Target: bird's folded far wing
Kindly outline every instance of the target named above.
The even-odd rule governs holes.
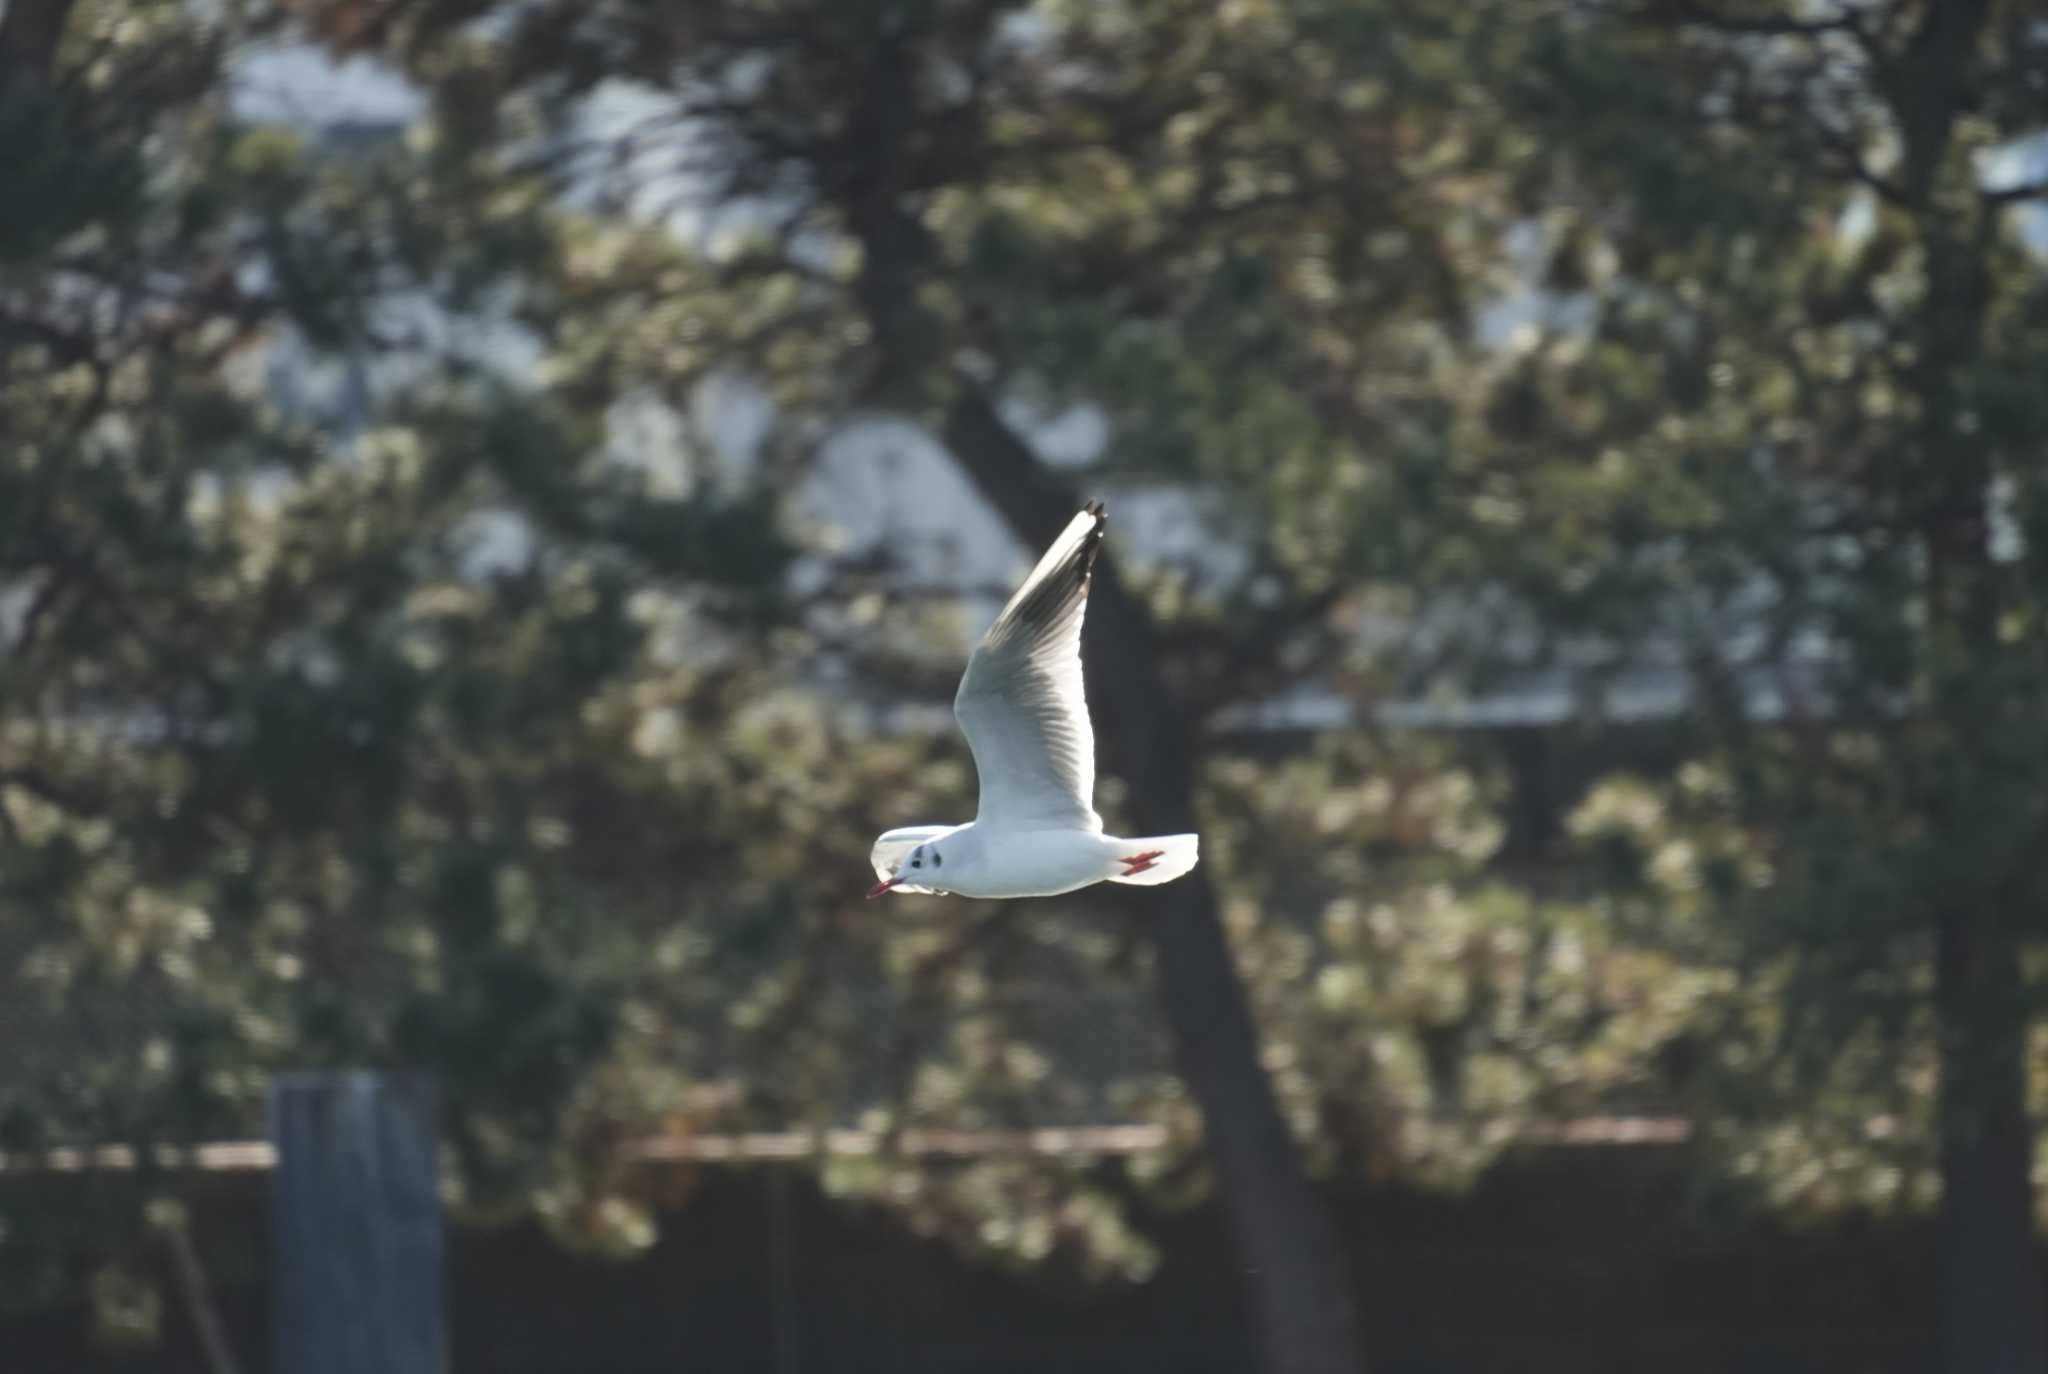
[[[882,834],[871,849],[871,862],[878,880],[887,880],[895,876],[898,868],[916,846],[948,833],[957,827],[942,825],[895,828]],[[937,889],[905,882],[898,884],[894,890],[907,893],[931,893]]]
[[[1107,521],[1102,505],[1092,502],[1057,538],[991,626],[971,657],[954,702],[955,714],[971,747],[980,783],[977,823],[1101,831],[1101,823],[1092,806],[1095,765],[1092,729],[1086,707],[1080,651],[1081,631],[1093,565]]]

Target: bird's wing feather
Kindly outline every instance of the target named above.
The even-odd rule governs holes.
[[[955,698],[954,711],[973,753],[980,785],[977,823],[1100,831],[1101,823],[1091,804],[1095,769],[1093,733],[1086,706],[1080,651],[1082,625],[1093,566],[1107,521],[1102,505],[1093,502],[1067,525],[990,627],[972,655]]]
[[[885,880],[893,877],[910,852],[919,845],[949,833],[958,827],[943,825],[898,827],[883,833],[876,841],[871,851],[871,863],[878,879]],[[897,885],[896,891],[912,893],[930,893],[936,889],[905,882]]]

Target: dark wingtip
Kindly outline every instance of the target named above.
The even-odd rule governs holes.
[[[1105,534],[1107,517],[1106,506],[1100,500],[1091,500],[1084,504],[1084,512],[1095,517],[1095,523],[1081,552],[1080,563],[1080,577],[1084,596],[1091,581],[1094,563]]]
[[[1106,507],[1099,501],[1088,501],[1083,512],[1093,518],[1093,524],[1076,544],[1063,550],[1061,562],[1049,570],[1036,586],[1009,605],[984,637],[984,644],[1000,644],[1008,641],[1018,626],[1032,627],[1034,633],[1040,628],[1059,623],[1060,617],[1088,596],[1093,572],[1106,527]],[[1062,538],[1071,538],[1063,529]]]

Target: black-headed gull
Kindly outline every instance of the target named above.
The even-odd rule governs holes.
[[[978,816],[969,824],[912,826],[889,830],[877,839],[870,856],[877,878],[870,899],[890,890],[995,898],[1056,895],[1104,881],[1144,885],[1162,884],[1189,872],[1199,859],[1197,834],[1126,839],[1105,835],[1092,803],[1095,766],[1093,736],[1085,699],[1079,644],[1092,569],[1106,527],[1106,511],[1092,502],[1066,526],[992,624],[971,656],[955,697],[954,711],[974,756],[979,782]]]

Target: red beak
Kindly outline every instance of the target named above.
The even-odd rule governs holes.
[[[893,877],[876,883],[865,895],[869,900],[878,897],[904,881],[903,877]]]

